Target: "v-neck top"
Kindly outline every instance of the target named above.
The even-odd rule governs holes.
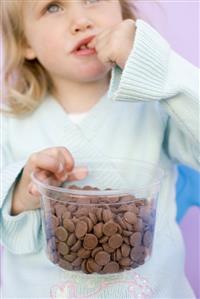
[[[73,123],[78,124],[86,117],[88,112],[83,112],[81,113],[68,113],[68,116]]]

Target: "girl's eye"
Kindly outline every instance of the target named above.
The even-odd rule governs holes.
[[[61,6],[59,4],[55,3],[52,3],[48,5],[46,9],[47,12],[50,13],[50,14],[59,12],[60,9],[61,11]]]

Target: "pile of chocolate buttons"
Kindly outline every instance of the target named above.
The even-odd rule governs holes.
[[[104,274],[109,273],[115,273],[135,268],[145,263],[146,259],[150,256],[152,247],[155,218],[155,209],[153,200],[140,199],[128,194],[117,196],[80,196],[68,194],[65,200],[53,200],[46,198],[48,202],[45,206],[44,216],[45,220],[45,227],[47,242],[47,253],[51,261],[66,270],[75,271],[82,271],[87,274],[96,273]],[[88,190],[97,190],[97,188],[87,186],[81,189]],[[71,186],[71,189],[80,189],[79,187]]]

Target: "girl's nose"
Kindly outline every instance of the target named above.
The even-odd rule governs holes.
[[[91,29],[93,28],[93,24],[92,21],[85,17],[83,18],[82,18],[73,22],[71,25],[71,29],[70,29],[72,34],[76,34],[76,33]]]

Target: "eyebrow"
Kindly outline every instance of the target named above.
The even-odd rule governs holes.
[[[45,0],[39,1],[31,1],[33,0],[29,1],[34,3],[30,6],[34,9],[41,6],[46,5],[48,5],[46,4],[53,2],[50,0],[43,1]]]
[[[41,6],[49,4],[52,2],[52,3],[55,1],[51,0],[45,0],[47,1],[44,0],[40,1],[42,0],[38,1],[34,1],[30,0],[29,2],[33,2],[32,8],[34,8],[34,9]],[[61,0],[56,1],[59,2],[63,2],[68,3],[68,0],[63,0],[65,1]]]
[[[44,5],[48,3],[49,1],[50,3],[50,0],[48,1],[49,0],[45,1],[41,0],[43,1],[30,1],[33,2],[32,8],[35,8],[41,4],[42,5]]]

